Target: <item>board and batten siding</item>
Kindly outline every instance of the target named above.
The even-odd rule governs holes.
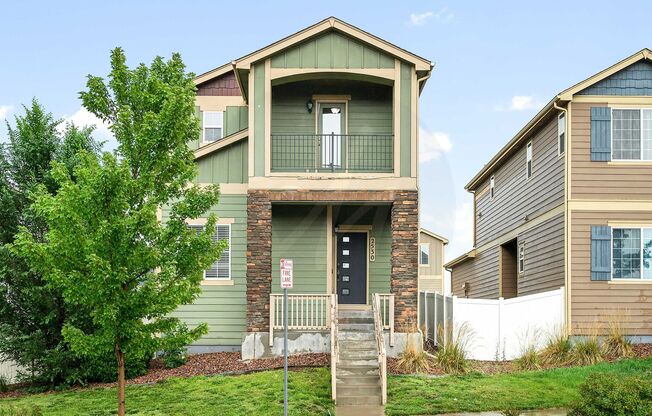
[[[571,164],[570,187],[571,199],[612,200],[624,201],[629,200],[652,200],[652,163],[605,162],[591,161],[591,107],[604,107],[606,103],[584,103],[572,102],[571,127],[572,134],[571,141]]]
[[[523,296],[558,289],[565,284],[564,263],[564,240],[565,236],[564,219],[564,214],[560,214],[547,221],[529,229],[518,236],[517,241],[518,245],[524,245],[525,260],[523,273],[518,276],[518,296]]]
[[[557,117],[552,117],[501,166],[493,174],[495,178],[495,197],[490,200],[489,178],[477,189],[476,210],[475,246],[478,247],[515,229],[523,224],[526,216],[531,220],[564,202],[564,157],[558,157],[557,130]],[[533,173],[531,178],[526,178],[526,146],[531,140],[533,149]]]
[[[179,318],[192,327],[204,322],[209,325],[209,333],[195,342],[192,346],[240,346],[242,333],[246,331],[246,235],[247,195],[221,195],[218,205],[214,207],[206,214],[215,213],[221,218],[232,218],[234,221],[231,227],[231,261],[233,285],[202,285],[202,292],[193,304],[180,306],[172,315]],[[167,221],[169,210],[163,209],[162,221]]]
[[[199,183],[212,183],[216,184],[223,183],[234,183],[243,184],[248,182],[248,140],[243,139],[206,156],[196,161],[199,172],[196,181]]]
[[[626,283],[610,281],[591,281],[591,225],[608,225],[608,221],[637,222],[649,223],[652,218],[652,211],[626,212],[602,211],[571,211],[571,218],[571,318],[571,330],[574,335],[589,334],[596,329],[605,334],[604,325],[609,322],[609,316],[622,317],[624,331],[628,335],[652,335],[652,285],[648,283]],[[596,322],[601,322],[601,327],[596,328]]]
[[[274,205],[272,209],[272,293],[282,293],[280,286],[280,258],[292,259],[294,280],[291,293],[304,294],[327,294],[327,245],[326,206],[296,205]]]
[[[306,106],[307,99],[317,91],[324,94],[333,95],[350,95],[352,99],[348,100],[348,123],[347,134],[393,134],[392,92],[390,87],[361,82],[342,81],[334,85],[315,81],[310,83],[293,83],[273,87],[272,97],[271,134],[313,134],[317,132],[315,123],[318,116],[316,105],[312,113],[308,113]]]
[[[453,295],[460,297],[465,297],[465,292],[463,286],[464,282],[469,284],[468,298],[476,298],[495,299],[499,297],[499,258],[500,246],[495,246],[476,254],[476,257],[468,260],[454,267],[451,275],[452,291]]]
[[[295,46],[289,48],[273,56],[271,60],[271,68],[330,68],[394,68],[394,58],[374,47],[344,35],[332,31],[305,41]]]

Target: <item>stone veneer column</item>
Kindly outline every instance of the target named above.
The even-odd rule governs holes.
[[[391,211],[391,227],[392,235],[391,258],[391,293],[395,295],[395,327],[397,331],[408,331],[412,325],[416,328],[417,324],[418,276],[418,241],[419,233],[418,210],[418,191],[396,191]]]
[[[268,191],[249,191],[247,201],[247,249],[246,253],[247,263],[247,273],[246,277],[247,287],[247,332],[265,332],[269,330],[269,302],[271,291],[272,225],[272,208]]]

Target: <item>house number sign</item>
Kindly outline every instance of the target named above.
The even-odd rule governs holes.
[[[376,244],[375,237],[371,237],[369,241],[370,248],[369,259],[371,262],[375,261],[376,253]]]

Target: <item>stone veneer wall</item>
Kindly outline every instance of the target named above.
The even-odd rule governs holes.
[[[267,191],[249,191],[247,199],[247,249],[246,253],[247,265],[247,332],[269,331],[269,301],[271,292],[272,256],[272,212],[271,201]]]
[[[395,197],[391,211],[392,246],[391,251],[391,291],[395,296],[395,327],[398,332],[410,332],[412,328],[417,326],[418,280],[418,237],[419,233],[418,210],[418,191],[397,191]]]

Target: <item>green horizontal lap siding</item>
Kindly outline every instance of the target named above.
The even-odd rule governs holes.
[[[369,234],[369,238],[375,238],[376,246],[376,252],[375,261],[368,261],[369,271],[369,286],[368,291],[370,299],[373,293],[391,293],[391,223],[390,218],[391,206],[342,206],[333,208],[333,222],[337,225],[371,225],[372,228]]]
[[[265,90],[266,86],[265,77],[265,63],[254,64],[254,95],[253,99],[254,111],[254,118],[253,122],[255,134],[254,139],[254,161],[250,161],[254,164],[254,172],[255,176],[260,177],[264,176],[265,172]]]
[[[289,206],[279,205],[273,207],[272,216],[272,293],[281,293],[279,277],[280,271],[280,258],[293,259],[293,269],[294,285],[290,293],[305,294],[325,294],[327,289],[327,244],[326,221],[326,206],[293,205]]]
[[[199,173],[197,179],[199,183],[247,183],[248,179],[248,140],[244,139],[232,144],[198,160],[197,162]]]
[[[181,319],[192,327],[205,322],[209,327],[209,333],[193,344],[200,346],[240,346],[242,333],[246,331],[246,205],[247,195],[221,195],[219,203],[209,212],[217,214],[220,218],[233,218],[234,222],[231,227],[231,234],[232,277],[235,285],[213,286],[202,286],[202,293],[193,304],[182,306],[172,315]],[[162,220],[166,221],[169,217],[169,211],[164,208]]]
[[[394,68],[394,58],[373,47],[351,38],[335,32],[329,32],[282,51],[273,57],[271,64],[273,68],[366,68]]]
[[[400,76],[400,101],[401,105],[400,112],[400,138],[396,138],[400,141],[400,175],[403,177],[411,177],[411,133],[412,111],[411,106],[412,100],[411,93],[412,95],[411,85],[413,68],[405,63],[401,63]]]
[[[225,132],[224,135],[228,136],[235,133],[245,129],[248,127],[248,106],[227,106],[224,116],[224,128]]]

